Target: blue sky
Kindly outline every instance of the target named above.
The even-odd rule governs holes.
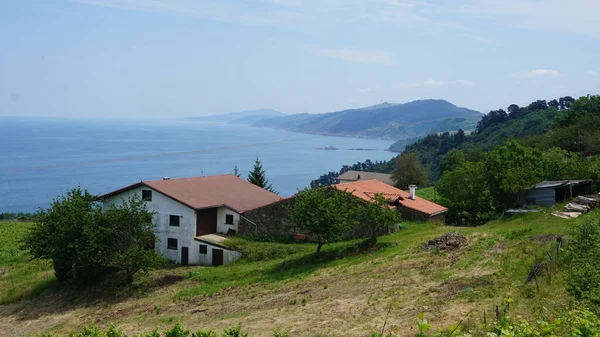
[[[267,107],[290,113],[332,111],[384,102],[403,102],[427,98],[444,98],[458,105],[486,112],[515,103],[523,105],[537,99],[549,99],[566,95],[578,96],[600,92],[600,0],[478,0],[434,1],[406,0],[265,0],[247,1],[155,0],[0,0],[0,116],[35,116],[165,118],[206,115]]]

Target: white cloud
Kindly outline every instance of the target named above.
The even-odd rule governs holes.
[[[481,42],[488,44],[491,44],[495,42],[487,38],[481,36],[470,34],[462,34],[462,36],[469,39],[474,41]]]
[[[482,18],[494,21],[501,25],[539,30],[580,34],[600,38],[600,22],[597,18],[597,14],[600,10],[600,1],[592,0],[545,0],[541,1],[523,0],[472,0],[470,4],[456,8],[455,12],[474,14]]]
[[[430,86],[434,87],[441,86],[445,83],[442,81],[437,80],[429,79],[422,83],[426,86]]]
[[[519,78],[524,79],[531,78],[544,77],[548,77],[555,78],[560,76],[560,72],[556,70],[550,69],[537,69],[532,71],[515,73],[508,75],[508,76],[512,78]]]
[[[366,93],[374,91],[374,89],[372,88],[363,88],[356,90],[360,93]]]
[[[351,62],[369,64],[374,64],[386,66],[394,66],[397,62],[391,54],[383,51],[372,49],[339,48],[333,48],[329,49],[325,48],[317,48],[306,46],[305,49],[308,53],[319,56],[322,56],[334,59]]]
[[[584,73],[586,74],[584,75],[593,76],[599,76],[600,74],[600,72],[596,71],[588,71]]]
[[[463,86],[473,86],[474,84],[473,82],[465,80],[454,80],[456,81],[452,81],[451,84]]]

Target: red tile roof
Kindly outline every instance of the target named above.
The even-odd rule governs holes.
[[[430,216],[441,213],[446,212],[447,208],[416,196],[414,200],[409,198],[409,193],[389,185],[377,180],[362,180],[360,181],[331,185],[338,190],[346,190],[355,196],[366,201],[372,202],[375,194],[380,193],[388,199],[398,200],[402,206],[412,209]]]
[[[239,213],[251,209],[263,206],[277,201],[281,199],[278,195],[250,183],[233,175],[227,175],[209,176],[163,180],[143,181],[109,193],[100,196],[101,200],[141,186],[146,186],[163,194],[195,210],[222,206],[226,206]]]

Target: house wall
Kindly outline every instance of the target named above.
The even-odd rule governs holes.
[[[533,189],[529,190],[521,196],[520,200],[522,204],[533,204],[543,206],[551,207],[555,205],[555,187],[550,187],[546,188]]]
[[[400,205],[397,210],[400,212],[402,218],[411,221],[436,221],[445,222],[445,212],[431,217],[427,214],[420,212],[410,208],[404,207]]]
[[[237,234],[239,230],[240,215],[236,212],[226,207],[219,207],[217,211],[217,232],[223,234],[228,234],[229,229],[235,230]],[[233,215],[233,225],[226,225],[226,215]]]
[[[196,216],[194,210],[170,198],[155,190],[142,186],[119,194],[108,198],[103,201],[103,207],[107,208],[112,202],[116,205],[121,205],[123,200],[125,200],[137,193],[141,198],[142,190],[152,190],[152,201],[147,201],[146,203],[148,210],[154,212],[153,219],[153,223],[155,227],[156,240],[155,247],[156,252],[178,263],[181,263],[181,247],[188,247],[189,251],[189,264],[197,264],[199,260],[198,255],[198,248],[193,239],[195,235],[196,225]],[[176,215],[180,216],[180,227],[169,226],[169,215]],[[177,239],[177,250],[167,249],[168,238],[172,238]]]
[[[213,250],[218,249],[223,250],[223,265],[226,265],[230,263],[238,260],[242,255],[242,253],[238,251],[224,248],[202,241],[195,240],[193,244],[195,248],[196,255],[195,256],[196,264],[207,266],[212,266]],[[200,245],[207,245],[207,254],[200,254]]]

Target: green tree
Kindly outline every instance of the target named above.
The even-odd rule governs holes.
[[[290,212],[289,220],[296,228],[314,236],[317,240],[317,248],[316,255],[320,254],[323,244],[341,240],[344,234],[358,223],[355,217],[356,207],[356,199],[349,193],[345,191],[340,191],[333,189],[318,188],[314,189],[305,189],[301,191],[296,195],[294,205]]]
[[[128,200],[123,200],[121,207],[112,206],[105,213],[95,196],[77,187],[69,191],[64,195],[53,200],[50,208],[40,210],[35,224],[24,240],[24,245],[36,259],[48,259],[52,261],[56,277],[61,281],[72,280],[78,283],[87,283],[95,281],[105,274],[115,272],[124,272],[130,282],[134,274],[141,270],[146,270],[152,267],[157,258],[152,248],[154,240],[153,227],[151,223],[152,214],[147,211],[139,196],[135,196]]]
[[[492,198],[485,174],[485,167],[483,162],[465,162],[460,166],[452,171],[445,173],[436,185],[436,189],[440,196],[441,204],[445,205],[449,210],[447,217],[447,222],[459,225],[477,225],[489,219],[493,212]]]
[[[267,180],[265,172],[262,166],[262,163],[257,155],[253,168],[253,170],[249,172],[248,178],[247,180],[251,183],[255,185],[277,194],[278,193]]]
[[[465,160],[465,156],[463,152],[457,149],[451,149],[447,154],[443,156],[440,165],[440,177],[446,172],[452,171],[458,167],[462,165]]]
[[[544,175],[544,171],[542,163],[542,152],[539,150],[525,147],[514,141],[510,141],[503,145],[495,148],[484,156],[485,170],[486,181],[492,194],[494,200],[497,207],[501,210],[511,207],[518,204],[519,195],[525,191],[531,186],[543,179]]]
[[[239,178],[240,176],[241,178],[241,173],[240,175],[238,167],[239,166],[235,165],[233,171],[233,175],[234,175]]]
[[[396,186],[402,189],[407,189],[409,185],[414,184],[420,186],[425,186],[429,184],[427,176],[429,175],[419,160],[417,152],[406,152],[397,157],[395,170],[392,176],[392,180],[395,182]]]
[[[378,235],[385,233],[394,225],[400,221],[400,216],[397,210],[390,207],[388,202],[382,194],[375,194],[373,198],[373,202],[364,202],[360,201],[356,211],[358,220],[363,228],[365,229],[369,236],[369,240],[373,243],[376,243]]]

